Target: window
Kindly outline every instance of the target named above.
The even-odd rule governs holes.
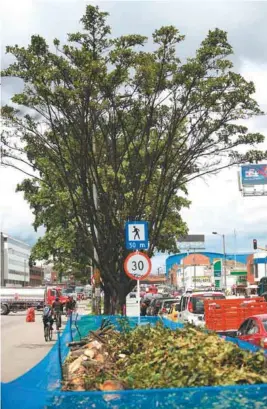
[[[240,335],[244,335],[246,334],[246,330],[248,325],[250,322],[250,320],[246,320],[241,326],[239,329],[239,331],[238,331]]]
[[[9,258],[9,263],[14,265],[26,268],[28,265],[26,260],[23,262]]]
[[[204,314],[204,301],[205,299],[214,300],[225,299],[225,297],[222,293],[222,295],[200,296],[192,296],[191,300],[193,309],[193,313],[198,314]]]
[[[249,335],[257,334],[259,331],[258,325],[257,324],[255,320],[251,319],[246,329],[246,334]]]
[[[163,303],[163,307],[167,309],[171,307],[171,305],[176,301],[166,301]]]
[[[184,297],[186,296],[182,297],[181,302],[181,311],[185,310],[186,309],[187,301],[188,297]]]
[[[262,323],[265,330],[267,333],[267,319],[263,319],[265,320],[262,320]]]

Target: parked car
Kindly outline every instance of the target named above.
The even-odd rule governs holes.
[[[85,290],[83,286],[76,286],[75,288],[75,292],[77,295],[77,300],[79,301],[85,299]]]
[[[204,326],[205,322],[204,321],[204,300],[206,299],[217,300],[226,298],[222,292],[217,292],[212,291],[208,292],[188,292],[184,294],[181,298],[178,315],[178,321],[184,323],[188,323],[186,322],[192,323],[199,326]]]
[[[161,294],[156,294],[152,299],[147,309],[146,314],[149,316],[153,316],[158,315],[158,311],[159,311],[161,305],[161,301],[163,297],[162,296]]]
[[[160,300],[160,308],[158,312],[158,315],[168,314],[170,309],[172,305],[172,304],[177,303],[177,299],[175,298],[166,298],[168,299],[164,299]]]
[[[267,349],[267,314],[262,314],[260,315],[256,315],[249,318],[244,321],[241,325],[237,333],[237,337],[241,340],[246,341],[254,345],[263,347]]]
[[[151,300],[146,298],[142,298],[140,302],[140,315],[142,316],[146,316],[147,314],[147,310],[150,304]]]
[[[178,314],[180,306],[180,302],[176,302],[172,304],[170,308],[168,315],[167,313],[167,318],[171,320],[172,321],[177,322],[178,320]]]

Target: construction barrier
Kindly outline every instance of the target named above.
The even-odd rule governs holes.
[[[133,390],[110,392],[61,392],[61,371],[60,360],[64,360],[68,353],[67,343],[72,339],[78,339],[99,327],[103,317],[91,316],[80,317],[73,316],[72,325],[70,320],[62,335],[45,358],[37,365],[24,375],[13,381],[2,385],[2,409],[11,409],[15,408],[24,409],[140,409],[261,409],[267,408],[267,384],[255,385],[239,385],[219,387],[202,387],[144,390]],[[158,322],[158,317],[141,317],[140,325],[149,324],[154,325]],[[163,319],[163,324],[173,329],[183,325]],[[119,330],[122,324],[119,317],[108,317]],[[138,318],[129,318],[130,327],[138,325]]]

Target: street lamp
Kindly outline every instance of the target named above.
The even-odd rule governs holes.
[[[224,261],[224,283],[225,289],[227,288],[226,275],[226,251],[225,240],[225,236],[224,234],[220,234],[217,232],[212,232],[212,234],[221,236],[223,240],[223,245]]]

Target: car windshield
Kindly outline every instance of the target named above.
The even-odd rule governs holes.
[[[267,333],[267,319],[263,319],[262,322],[264,328]]]
[[[195,314],[204,314],[204,300],[216,300],[225,299],[225,297],[222,293],[221,295],[211,295],[203,296],[205,295],[198,296],[194,296],[191,298],[193,310],[192,312]]]
[[[170,308],[173,303],[177,302],[177,300],[167,300],[169,301],[164,301],[163,307],[166,308]]]

